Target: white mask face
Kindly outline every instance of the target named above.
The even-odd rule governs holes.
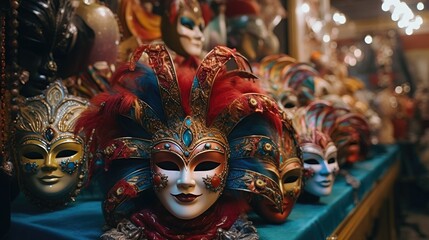
[[[192,219],[197,217],[203,213],[213,205],[219,197],[224,187],[227,168],[225,149],[220,145],[216,143],[201,143],[190,153],[184,151],[176,144],[170,142],[166,143],[158,143],[154,148],[156,152],[152,154],[152,167],[154,174],[153,180],[156,194],[163,205],[169,212],[178,218],[183,219]]]
[[[303,150],[304,167],[305,171],[310,173],[308,179],[306,179],[304,190],[309,193],[316,196],[325,196],[331,193],[335,178],[335,176],[339,169],[339,166],[337,160],[337,149],[333,143],[328,144],[324,150],[318,145],[311,143],[307,143],[302,146]]]
[[[187,9],[185,9],[180,15],[177,22],[177,31],[179,36],[179,40],[181,45],[185,52],[191,56],[200,57],[202,53],[203,44],[205,39],[204,38],[203,29],[204,31],[204,21],[202,17],[193,13]]]

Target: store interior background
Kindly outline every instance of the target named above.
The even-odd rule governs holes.
[[[348,73],[351,77],[356,77],[365,83],[366,87],[376,94],[385,87],[383,83],[383,75],[393,73],[394,79],[395,91],[408,95],[415,105],[414,117],[409,120],[406,137],[397,140],[402,148],[401,154],[402,168],[400,176],[395,187],[397,199],[397,222],[400,239],[429,239],[429,163],[429,116],[429,40],[429,0],[403,0],[399,1],[365,0],[282,0],[285,9],[296,9],[294,13],[288,12],[287,17],[283,19],[275,29],[280,41],[280,51],[285,52],[302,61],[311,61],[313,51],[320,51],[328,64],[336,59],[342,61],[347,65]],[[420,26],[412,31],[401,28],[393,15],[393,9],[383,11],[382,6],[383,2],[404,2],[413,13],[413,21],[418,21],[422,20]],[[340,14],[340,22],[333,21],[334,14]],[[311,8],[301,7],[307,3]],[[327,40],[324,36],[330,36]],[[316,26],[321,23],[320,27]]]
[[[320,59],[326,64],[334,65],[339,62],[346,65],[349,75],[360,80],[374,93],[373,97],[386,86],[383,82],[387,76],[393,72],[395,90],[408,96],[414,103],[415,109],[413,118],[409,119],[406,135],[396,141],[401,147],[401,172],[395,186],[397,207],[395,212],[398,229],[399,239],[412,240],[429,239],[429,0],[280,0],[287,13],[274,29],[275,34],[279,37],[279,52],[288,54],[303,62],[310,62],[315,52],[320,53]],[[410,8],[415,16],[421,16],[422,23],[419,28],[407,33],[405,29],[399,27],[397,22],[392,19],[392,11],[382,11],[382,5],[384,1],[397,2],[403,2]],[[339,16],[336,23],[333,19],[334,15]],[[109,2],[117,0],[107,0],[103,2]],[[296,9],[292,13],[290,9]]]

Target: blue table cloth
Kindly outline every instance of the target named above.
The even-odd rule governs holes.
[[[296,204],[286,222],[280,225],[275,225],[263,224],[261,220],[255,216],[253,220],[258,229],[260,239],[279,239],[278,236],[285,236],[281,239],[302,240],[322,240],[329,236],[356,206],[356,200],[360,200],[372,189],[375,184],[393,164],[397,160],[397,156],[399,148],[395,145],[390,146],[386,146],[374,152],[372,156],[366,160],[356,163],[351,167],[346,169],[351,175],[360,181],[360,186],[356,191],[346,181],[344,177],[340,175],[336,178],[331,195],[320,198],[319,204]]]
[[[339,174],[336,180],[331,195],[320,199],[318,204],[303,204],[297,203],[285,223],[278,225],[267,224],[255,215],[251,214],[250,218],[258,229],[260,239],[286,239],[301,240],[324,239],[329,236],[353,209],[356,203],[356,199],[362,199],[397,159],[398,147],[395,145],[383,147],[383,150],[375,151],[371,158],[357,163],[347,169],[351,175],[360,181],[360,187],[356,190],[346,183],[345,178]],[[23,196],[19,196],[12,204],[11,229],[10,239],[25,240],[29,239],[48,240],[74,240],[97,239],[101,235],[104,222],[101,210],[101,202],[92,200],[80,200],[64,209],[52,212],[41,212],[35,209]]]

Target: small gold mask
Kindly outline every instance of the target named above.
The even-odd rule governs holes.
[[[86,153],[84,141],[80,136],[74,134],[74,125],[81,112],[86,109],[88,104],[86,100],[68,94],[62,83],[58,81],[51,84],[44,94],[31,98],[26,99],[25,104],[21,107],[15,122],[16,132],[14,141],[15,161],[18,171],[18,179],[22,191],[34,202],[44,208],[53,208],[64,205],[75,198],[82,186],[87,168]]]

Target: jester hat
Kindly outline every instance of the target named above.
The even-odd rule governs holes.
[[[101,94],[93,99],[94,107],[82,115],[78,127],[83,127],[88,134],[94,131],[92,150],[97,153],[98,158],[103,160],[110,180],[106,188],[107,194],[103,209],[108,222],[113,223],[135,207],[132,199],[137,199],[144,191],[157,185],[162,179],[152,175],[150,167],[151,153],[160,149],[159,143],[166,143],[163,148],[174,149],[185,158],[195,153],[215,145],[226,154],[229,167],[226,174],[211,180],[211,186],[234,193],[247,193],[251,196],[260,196],[272,202],[282,212],[282,195],[278,172],[280,160],[299,155],[294,129],[274,100],[261,92],[257,85],[245,79],[255,79],[245,58],[235,51],[226,47],[216,47],[207,54],[196,71],[182,68],[176,70],[173,62],[165,46],[160,44],[140,46],[135,52],[127,68],[120,69],[114,79],[118,86],[115,92]],[[144,53],[148,55],[148,64],[153,70],[142,64],[136,63]],[[228,70],[227,66],[232,66],[233,70]]]

